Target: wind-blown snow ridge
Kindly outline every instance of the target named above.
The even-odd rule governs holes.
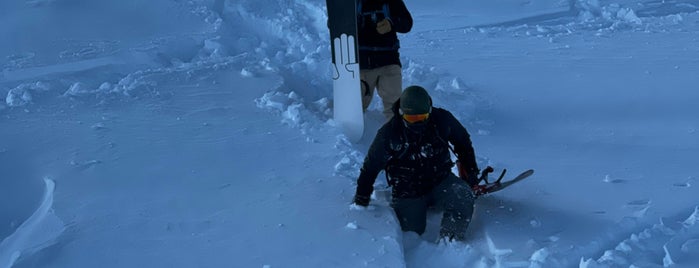
[[[121,78],[115,83],[107,81],[97,85],[92,82],[84,82],[78,81],[68,84],[59,80],[53,80],[46,82],[41,81],[30,83],[24,83],[9,91],[6,97],[6,104],[10,107],[21,107],[31,104],[35,99],[34,95],[48,94],[52,91],[60,91],[62,96],[74,98],[94,97],[102,101],[121,96],[130,97],[141,97],[162,94],[156,89],[161,77],[172,77],[179,80],[195,80],[200,79],[213,70],[223,69],[245,57],[245,54],[234,56],[219,56],[215,40],[207,40],[206,45],[201,52],[207,54],[204,58],[187,63],[183,62],[176,62],[174,66],[145,69],[132,72]]]
[[[550,38],[550,42],[555,42],[557,37],[594,31],[597,36],[605,36],[615,32],[626,31],[658,32],[677,31],[682,31],[684,27],[685,16],[697,16],[699,12],[699,5],[690,0],[664,1],[611,1],[589,0],[568,0],[568,10],[549,14],[538,15],[514,20],[490,24],[454,28],[454,30],[462,30],[473,33],[478,32],[492,34],[510,33],[516,36],[524,35]],[[668,28],[667,25],[675,25],[681,27]]]
[[[54,214],[52,209],[55,184],[52,179],[44,178],[45,188],[41,204],[31,216],[15,230],[15,232],[3,240],[0,244],[0,268],[9,268],[21,257],[30,255],[38,251],[51,245],[55,240],[63,231],[65,227],[62,221]]]
[[[196,80],[215,70],[223,69],[245,57],[246,51],[231,54],[222,44],[219,36],[214,35],[220,30],[222,19],[204,3],[197,1],[186,1],[182,3],[170,3],[190,12],[192,16],[204,20],[195,33],[169,34],[162,36],[156,35],[131,43],[105,39],[84,40],[68,38],[61,41],[67,44],[58,54],[58,62],[46,63],[36,59],[46,55],[38,55],[33,52],[25,52],[18,55],[9,55],[7,64],[0,71],[0,84],[13,88],[7,91],[0,90],[0,94],[5,94],[5,106],[11,108],[28,107],[32,104],[51,101],[65,102],[77,98],[94,98],[99,103],[118,98],[126,97],[135,98],[157,96],[161,93],[154,89],[157,85],[157,78],[164,76],[175,77],[167,80],[184,79]],[[50,10],[64,4],[59,1],[27,1],[33,8]],[[178,44],[181,49],[164,46],[168,44]]]
[[[699,225],[697,225],[697,215],[699,215],[699,207],[695,207],[694,211],[683,222],[666,222],[667,220],[661,218],[660,222],[637,233],[633,233],[630,237],[618,243],[614,249],[606,250],[602,256],[595,260],[591,259],[581,259],[580,268],[607,267],[629,267],[634,266],[638,267],[655,266],[668,267],[675,264],[680,265],[687,265],[694,263],[698,260],[696,253],[699,253],[699,244],[697,243],[699,235]]]

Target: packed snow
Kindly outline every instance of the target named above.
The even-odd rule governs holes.
[[[428,89],[436,106],[450,110],[470,131],[480,168],[490,165],[511,175],[532,168],[535,175],[505,190],[476,200],[476,211],[465,242],[438,241],[439,212],[431,212],[426,234],[402,233],[388,202],[383,173],[379,176],[371,205],[365,209],[351,204],[360,167],[373,136],[384,121],[377,96],[365,115],[365,135],[357,142],[350,141],[334,123],[329,38],[324,0],[151,0],[1,0],[0,6],[0,131],[0,267],[590,267],[699,267],[699,191],[696,187],[699,142],[699,2],[692,0],[494,0],[488,1],[404,0],[416,23],[411,33],[400,35],[404,86],[416,84]]]

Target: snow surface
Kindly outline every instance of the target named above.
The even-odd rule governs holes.
[[[404,85],[419,84],[429,89],[436,105],[450,109],[470,131],[481,168],[489,165],[515,173],[532,167],[537,172],[524,182],[496,194],[480,198],[466,243],[436,242],[439,213],[431,213],[426,234],[402,233],[386,201],[386,191],[377,191],[369,209],[350,205],[357,173],[373,135],[383,121],[378,100],[367,111],[364,137],[357,143],[350,142],[333,123],[329,40],[323,0],[150,0],[9,0],[0,2],[0,119],[0,266],[9,267],[699,267],[699,191],[697,187],[699,145],[699,2],[692,0],[511,0],[505,1],[405,0],[415,19],[414,31],[401,36]]]

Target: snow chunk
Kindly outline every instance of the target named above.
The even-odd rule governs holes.
[[[33,94],[47,91],[51,90],[48,84],[43,82],[36,82],[34,83],[28,83],[22,84],[14,88],[9,91],[6,97],[6,102],[7,106],[12,107],[19,107],[27,105],[33,101]]]
[[[631,252],[632,250],[631,246],[627,243],[623,241],[617,245],[615,249],[621,252]]]
[[[101,84],[98,89],[99,92],[104,92],[104,93],[108,92],[113,88],[112,84],[108,82],[105,82]]]
[[[549,250],[545,248],[541,248],[533,253],[530,259],[531,264],[530,267],[543,267],[547,259],[550,255],[550,254]]]
[[[227,55],[224,49],[222,44],[220,42],[220,37],[216,37],[214,38],[208,39],[204,41],[204,46],[200,52],[200,56],[203,58],[223,58]]]
[[[88,88],[85,84],[80,82],[77,82],[72,84],[66,92],[64,92],[63,96],[76,97],[102,93],[108,93],[112,90],[113,86],[111,83],[105,82],[100,85],[97,89],[92,89]]]
[[[347,177],[352,179],[356,179],[359,175],[359,171],[363,163],[364,155],[359,151],[353,148],[353,144],[348,140],[346,136],[342,135],[337,135],[337,141],[335,147],[337,149],[340,151],[341,158],[335,166],[334,169],[334,175],[337,176]]]
[[[256,103],[259,108],[264,108],[280,112],[282,116],[282,122],[291,125],[289,126],[299,127],[304,125],[303,114],[308,113],[302,100],[299,95],[292,91],[287,94],[280,92],[268,92],[261,97],[255,100]]]
[[[453,89],[461,89],[465,86],[461,85],[464,84],[457,78],[453,78],[450,84]]]
[[[611,22],[613,23],[612,29],[625,24],[638,25],[642,24],[642,20],[638,17],[633,9],[627,7],[623,7],[616,3],[611,4],[607,6],[601,6],[599,0],[577,0],[575,4],[575,9],[578,10],[578,19],[586,22],[595,21],[599,21],[599,20]]]
[[[84,84],[80,82],[77,82],[73,84],[69,87],[69,89],[62,95],[67,96],[82,96],[87,95],[93,92],[93,90],[89,90]]]
[[[356,221],[351,222],[347,223],[345,227],[348,229],[356,230],[359,229],[358,224],[357,225]]]
[[[243,68],[240,73],[241,76],[244,77],[245,77],[249,78],[254,76],[254,74],[252,72],[245,68]]]
[[[145,90],[157,86],[157,82],[148,80],[148,76],[158,72],[154,70],[148,70],[144,71],[138,71],[131,73],[124,77],[119,80],[112,90],[114,92],[118,92],[126,96],[132,96],[141,90]]]
[[[695,225],[699,219],[699,206],[696,206],[692,214],[683,222],[683,225],[686,227],[684,228],[688,228]]]
[[[298,103],[294,103],[296,104],[289,105],[286,110],[282,112],[282,117],[283,117],[282,121],[290,124],[291,125],[299,125],[302,121],[301,113],[300,111],[304,108],[303,104]]]
[[[671,257],[671,256],[667,248],[667,245],[664,245],[663,248],[665,254],[663,258],[663,267],[667,267],[671,266],[675,264]]]
[[[504,256],[511,254],[513,252],[512,249],[501,249],[497,248],[491,238],[488,234],[486,234],[487,244],[488,242],[488,247],[490,254],[497,257]]]
[[[615,13],[612,17],[612,15],[607,15],[611,18],[608,19],[617,19],[623,22],[628,22],[628,23],[640,25],[642,23],[641,19],[637,16],[633,10],[629,8],[619,8]],[[612,14],[613,11],[610,11],[609,14]]]

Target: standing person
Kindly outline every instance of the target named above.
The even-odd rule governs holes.
[[[426,90],[418,86],[407,87],[393,107],[393,111],[396,115],[381,127],[372,143],[365,159],[358,179],[354,203],[360,206],[368,206],[376,177],[381,170],[386,170],[388,183],[392,188],[392,200],[391,205],[394,210],[403,231],[412,231],[421,235],[426,229],[427,208],[433,206],[444,211],[441,224],[440,237],[449,240],[463,241],[474,210],[474,195],[471,188],[478,183],[477,176],[479,172],[469,134],[459,121],[448,111],[440,108],[432,107],[432,101]],[[462,180],[450,171],[455,164],[451,161],[451,146],[467,176]]]
[[[363,110],[366,111],[373,97],[375,88],[382,100],[384,108],[383,114],[389,120],[393,115],[392,109],[393,103],[401,96],[402,84],[401,66],[399,51],[400,46],[397,33],[406,33],[411,30],[413,23],[412,17],[402,0],[357,0],[358,46]]]

